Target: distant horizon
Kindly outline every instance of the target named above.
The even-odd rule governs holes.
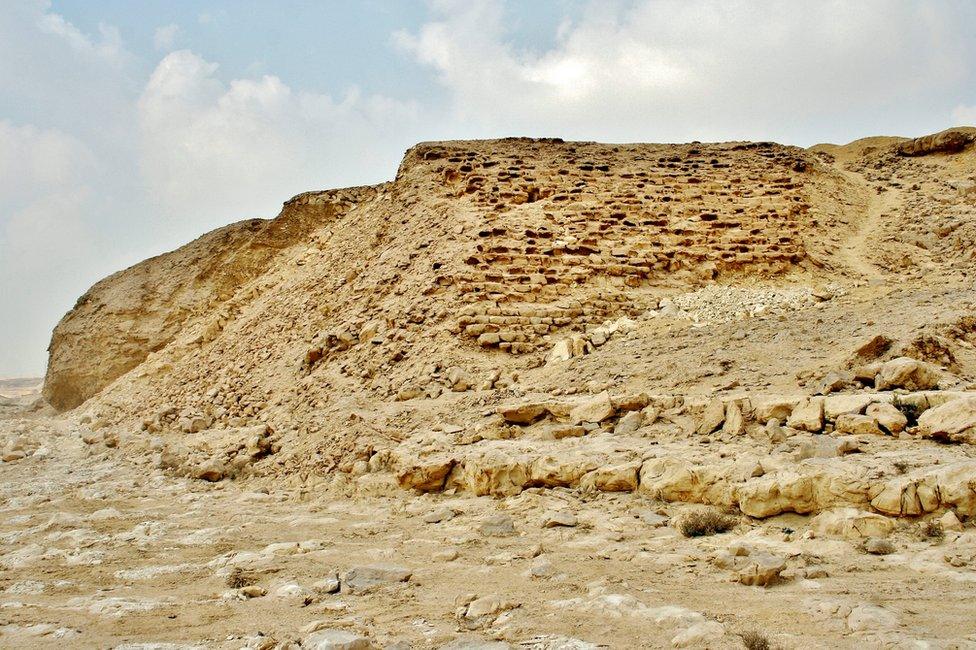
[[[178,247],[217,227],[249,218],[273,218],[282,202],[303,191],[380,183],[392,179],[404,151],[418,142],[507,137],[547,137],[613,143],[771,141],[798,146],[844,144],[866,137],[916,137],[976,122],[976,3],[867,0],[857,3],[720,2],[716,0],[542,0],[532,3],[444,0],[391,2],[254,2],[245,7],[230,0],[140,4],[106,0],[27,0],[0,7],[0,275],[5,318],[0,320],[0,376],[42,376],[52,328],[88,287],[109,274]]]

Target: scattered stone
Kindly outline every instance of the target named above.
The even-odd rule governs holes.
[[[480,523],[480,529],[483,535],[488,536],[509,536],[515,534],[514,520],[510,515],[503,513],[488,517]]]
[[[543,528],[568,527],[575,527],[577,524],[577,519],[575,515],[569,512],[563,511],[557,511],[553,512],[545,513],[543,520]]]
[[[336,629],[324,629],[311,634],[302,641],[301,649],[306,650],[375,650],[379,647],[374,644],[368,638],[358,634],[344,630]]]
[[[387,564],[372,565],[355,567],[347,571],[341,579],[341,592],[356,595],[361,595],[382,587],[398,583],[408,582],[413,572],[403,567]]]
[[[867,553],[875,555],[888,555],[894,553],[896,550],[893,543],[886,539],[875,537],[869,537],[864,544],[864,549]]]

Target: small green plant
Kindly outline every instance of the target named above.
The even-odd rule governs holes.
[[[703,509],[690,512],[680,517],[677,526],[678,531],[685,537],[695,537],[706,536],[725,532],[733,528],[739,522],[736,517],[715,510]]]
[[[747,650],[770,650],[771,646],[767,637],[763,634],[757,631],[749,631],[741,634],[740,636],[744,645]]]

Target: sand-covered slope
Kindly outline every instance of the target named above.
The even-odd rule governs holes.
[[[523,139],[423,143],[408,151],[393,182],[373,187],[305,193],[288,202],[276,220],[241,222],[103,280],[83,296],[54,332],[44,395],[58,408],[71,408],[94,395],[99,421],[125,428],[217,428],[262,422],[294,439],[296,456],[322,455],[325,468],[346,459],[366,458],[422,426],[422,416],[392,412],[375,421],[349,415],[435,400],[445,391],[459,399],[499,400],[511,392],[614,385],[644,390],[710,392],[724,382],[796,390],[796,373],[825,373],[855,345],[863,311],[909,337],[911,328],[932,324],[931,312],[896,313],[880,304],[919,282],[927,289],[964,285],[976,251],[973,129],[915,140],[878,138],[806,150],[769,143],[618,145]],[[593,328],[631,318],[642,350],[591,355]],[[834,320],[776,322],[776,313],[805,313],[814,305]],[[701,329],[680,324],[686,318],[732,324],[694,343]],[[738,334],[743,317],[756,338],[767,328],[781,343],[766,347]],[[825,341],[816,354],[799,353],[812,336]],[[962,315],[939,308],[949,329]]]
[[[767,143],[616,145],[521,139],[420,144],[407,152],[395,180],[380,186],[306,193],[288,202],[277,219],[236,224],[97,283],[54,331],[45,395],[65,413],[53,416],[42,404],[0,399],[0,601],[0,645],[109,647],[137,643],[224,648],[360,647],[585,649],[652,648],[971,647],[976,635],[971,614],[976,555],[976,129],[962,128],[915,139],[879,137],[802,149]]]
[[[54,332],[45,395],[58,408],[73,408],[152,356],[141,379],[129,377],[125,389],[145,384],[160,398],[174,399],[164,384],[222,372],[293,384],[307,375],[301,368],[305,354],[331,333],[380,340],[354,352],[369,377],[330,378],[395,393],[398,386],[383,383],[376,373],[400,379],[431,354],[481,358],[476,345],[518,353],[545,349],[552,334],[647,309],[665,290],[743,275],[767,276],[832,264],[828,242],[841,236],[845,201],[861,201],[848,180],[803,150],[764,143],[620,146],[513,139],[422,144],[408,151],[395,181],[385,186],[308,194],[289,201],[277,220],[244,222],[213,232],[176,251],[154,258],[101,281],[83,296]],[[341,369],[327,357],[312,375],[330,375]],[[264,394],[245,394],[236,385],[230,390],[250,402],[265,401]],[[487,323],[489,308],[504,322]]]

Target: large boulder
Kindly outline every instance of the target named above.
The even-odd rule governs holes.
[[[918,431],[920,436],[953,442],[976,444],[976,395],[956,399],[924,412],[918,419]]]
[[[577,424],[585,422],[598,423],[609,418],[615,414],[616,410],[608,393],[604,391],[592,397],[583,400],[574,406],[569,415],[570,420],[573,424]]]
[[[891,533],[894,528],[894,522],[888,517],[850,507],[841,507],[822,512],[811,520],[810,529],[817,535],[821,537],[837,537],[849,540],[859,540],[871,537],[884,537]]]
[[[937,388],[942,374],[941,369],[932,364],[908,357],[899,357],[883,363],[875,379],[875,387],[879,390],[887,390],[897,388],[903,388],[909,390],[928,390]]]
[[[928,155],[936,153],[957,153],[965,149],[968,145],[976,140],[976,130],[970,129],[953,128],[937,133],[902,142],[895,146],[895,150],[899,155],[912,157]]]

